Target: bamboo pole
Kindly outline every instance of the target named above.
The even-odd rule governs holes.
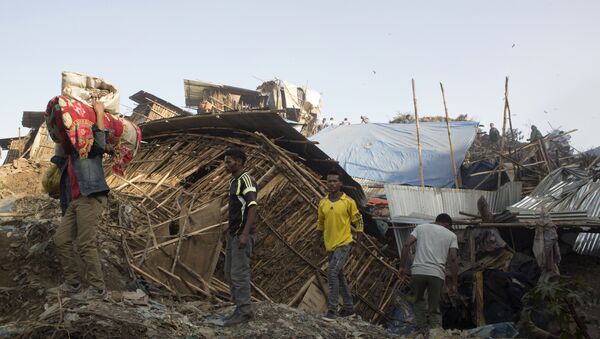
[[[209,159],[217,161],[224,149],[231,145],[239,145],[248,151],[248,162],[253,164],[253,176],[260,181],[259,205],[271,207],[262,211],[258,229],[265,241],[256,247],[273,246],[271,254],[260,258],[252,268],[257,274],[253,292],[262,299],[272,298],[275,302],[291,302],[296,305],[306,291],[296,294],[298,287],[309,286],[306,282],[311,280],[311,270],[318,271],[321,278],[325,273],[326,262],[314,253],[320,249],[321,242],[315,242],[316,203],[324,191],[324,184],[317,175],[293,154],[282,149],[265,136],[248,132],[231,130],[235,138],[204,136],[200,130],[196,134],[151,136],[135,158],[143,161],[132,164],[124,177],[137,184],[140,189],[130,184],[123,185],[122,195],[135,202],[135,211],[141,210],[141,216],[150,214],[152,218],[146,226],[146,217],[136,222],[137,232],[148,227],[155,228],[181,218],[181,215],[173,216],[178,211],[176,202],[186,206],[199,206],[222,197],[226,192],[228,181],[222,165],[213,163]],[[347,267],[352,277],[358,275],[363,278],[352,283],[358,303],[357,309],[367,319],[382,317],[385,307],[377,307],[393,299],[393,288],[384,284],[395,276],[396,269],[387,263],[373,247],[358,245],[359,251],[351,257]],[[173,290],[186,288],[203,294],[201,290],[216,297],[228,294],[228,287],[214,278],[205,284],[178,260],[175,272],[171,271],[171,260],[162,266],[153,278],[165,283]],[[176,183],[191,174],[192,166],[186,163],[188,158],[198,162],[193,167],[211,166],[210,171],[186,188],[177,190]],[[147,249],[133,235],[127,239],[133,250],[131,258],[136,261],[142,256],[156,251],[151,242],[151,235],[144,231],[150,241]],[[156,247],[163,254],[169,245],[174,251],[180,239],[162,239],[156,230],[159,242]],[[168,149],[172,150],[170,160],[145,163],[144,159],[161,159]],[[143,198],[152,210],[137,206]],[[281,258],[285,260],[286,269],[278,272]],[[121,179],[113,178],[115,187],[124,183]],[[214,225],[214,229],[205,233],[216,232],[220,226]],[[404,285],[405,281],[398,280],[397,285]],[[168,173],[168,179],[160,180]],[[373,284],[373,290],[365,288]],[[281,286],[289,286],[283,292]],[[187,272],[179,271],[181,267]],[[170,259],[175,260],[172,253]]]
[[[280,239],[286,247],[287,247],[293,252],[301,259],[307,264],[323,275],[327,276],[326,272],[313,263],[301,253],[296,250],[292,245],[288,243],[282,235],[271,225],[265,222],[267,226],[276,237]],[[384,316],[385,315],[382,310],[379,309],[365,298],[357,292],[355,294],[361,302],[362,302],[373,311],[378,313]]]
[[[210,289],[217,290],[204,280],[201,276],[188,266],[186,265],[182,262],[178,261],[177,265],[184,269],[186,272],[198,281],[203,284],[204,288],[205,289],[200,289],[200,291],[199,292],[203,294],[211,300],[214,296],[211,294]],[[161,252],[167,257],[171,259],[175,258],[170,254],[163,248],[160,248]],[[171,272],[167,273],[165,274],[171,274],[169,273]]]
[[[422,151],[420,139],[420,135],[419,120],[417,104],[415,85],[414,77],[412,80],[411,78],[412,88],[413,100],[415,115],[416,132],[418,152],[419,158],[419,171],[420,175],[421,187],[424,187],[424,177],[423,168]]]
[[[144,271],[138,267],[132,264],[130,264],[131,268],[135,271],[139,273],[141,275],[146,277],[160,285],[167,289],[170,293],[177,294],[173,289],[164,283],[159,279],[155,277]]]
[[[186,205],[185,212],[186,210],[185,216],[183,219],[182,225],[180,230],[179,231],[178,241],[177,243],[175,255],[173,259],[173,262],[171,267],[170,272],[173,273],[177,264],[179,259],[180,251],[184,234],[185,234],[189,218],[189,211],[187,206]]]
[[[182,235],[183,236],[181,237],[186,239],[194,236],[204,234],[204,233],[208,233],[207,231],[217,228],[227,223],[228,222],[222,222],[220,223],[205,227],[205,228],[195,231]],[[177,242],[180,241],[178,237],[177,239],[174,239],[166,241],[157,245],[157,247],[153,247],[148,250],[148,252],[155,250],[160,248]],[[146,252],[143,250],[135,253],[134,254],[135,258],[136,257]]]
[[[529,148],[533,147],[538,146],[538,145],[537,141],[534,141],[519,147],[513,150],[513,152],[522,151]],[[551,141],[559,137],[559,134],[555,136],[546,136],[539,140],[547,141]],[[574,129],[564,133],[560,136],[563,136],[578,131],[578,129]],[[500,151],[504,155],[509,155],[509,153]],[[475,163],[476,161],[472,162]],[[480,161],[482,160],[477,160]]]
[[[506,106],[509,125],[511,136],[512,142],[516,142],[514,131],[512,123],[511,111],[508,96],[508,77],[506,77],[505,84],[505,100]],[[510,157],[513,158],[512,146],[510,142],[508,148],[508,149]]]
[[[585,169],[588,171],[592,168],[593,168],[595,164],[599,161],[600,161],[600,155],[596,157]]]
[[[455,155],[452,141],[450,124],[449,121],[449,115],[447,105],[444,88],[442,83],[440,81],[440,85],[443,101],[445,113],[445,117],[447,129],[449,145],[450,149],[451,160],[451,164],[454,178],[456,188],[460,188],[461,184],[460,181],[461,181],[460,177],[457,172],[456,167]]]
[[[500,151],[503,152],[504,150],[506,135],[507,112],[508,103],[507,102],[508,81],[508,77],[506,77],[505,80],[505,98],[503,114],[503,123],[501,141]],[[499,159],[499,163],[498,170],[499,168],[497,183],[497,189],[499,189],[501,185],[502,173],[504,159],[501,156]]]

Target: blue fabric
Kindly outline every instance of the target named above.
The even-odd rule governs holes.
[[[370,123],[329,127],[324,129],[310,138],[327,154],[338,162],[351,176],[394,184],[420,185],[419,160],[416,138],[416,128],[414,124],[392,124]],[[420,129],[425,185],[435,187],[452,187],[454,183],[446,123],[420,123]],[[451,122],[451,130],[457,171],[459,171],[466,153],[476,136],[478,122]]]
[[[87,196],[106,193],[110,190],[105,179],[102,163],[103,156],[106,145],[106,131],[99,131],[95,125],[93,126],[94,142],[87,159],[80,159],[77,151],[71,154],[73,161],[72,161],[81,196]],[[66,156],[58,156],[56,155],[52,157],[51,161],[61,168],[60,191],[60,205],[63,217],[67,208],[71,201],[71,187],[67,169],[68,163]]]
[[[106,182],[102,165],[102,156],[100,155],[89,157],[86,159],[80,159],[78,155],[74,153],[73,158],[73,165],[81,195],[86,197],[97,193],[105,193],[109,191],[109,188]]]
[[[77,152],[72,153],[74,169],[81,195],[86,197],[95,194],[108,192],[109,188],[106,182],[102,162],[104,151],[106,147],[106,139],[107,131],[100,131],[95,124],[93,127],[94,139],[94,143],[88,155],[88,159],[80,159]]]

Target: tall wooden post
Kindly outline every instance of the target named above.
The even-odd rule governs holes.
[[[508,95],[508,77],[506,77],[505,86],[505,97],[506,107],[508,118],[509,126],[511,134],[511,138],[513,142],[517,141],[515,137],[514,131],[512,123],[512,115],[509,102]],[[508,147],[510,158],[514,160],[511,161],[517,161],[520,159],[516,159],[513,150],[512,146],[509,142],[509,147]],[[516,171],[516,175],[517,179],[520,179],[520,165],[518,162],[515,164],[518,170]]]
[[[23,152],[24,144],[21,138],[21,127],[18,127],[18,140],[16,144],[18,147],[17,151],[18,155],[19,158]]]
[[[420,140],[420,134],[419,119],[418,114],[417,103],[415,87],[415,82],[413,78],[412,81],[412,87],[413,99],[415,114],[416,134],[419,159],[419,167],[420,175],[421,187],[424,187],[424,174],[423,170],[422,151]]]
[[[503,115],[503,123],[500,148],[500,152],[501,154],[504,150],[506,135],[507,112],[508,108],[507,94],[508,88],[508,76],[505,79],[505,95]],[[498,171],[499,169],[497,184],[497,189],[500,189],[501,185],[501,181],[503,170],[504,172],[504,167],[503,163],[504,161],[503,157],[499,157],[499,162]]]
[[[505,79],[505,103],[506,107],[507,115],[512,141],[516,141],[512,124],[511,112],[508,97],[508,83],[509,79],[507,76]],[[509,142],[508,148],[509,152],[510,153],[512,158],[512,145]]]
[[[456,188],[460,188],[461,184],[460,181],[460,177],[457,172],[456,167],[455,157],[453,145],[451,135],[451,130],[449,122],[449,116],[448,111],[445,94],[443,85],[440,81],[440,85],[443,101],[445,113],[445,117],[447,128],[448,137],[451,157],[452,169],[453,174]]]

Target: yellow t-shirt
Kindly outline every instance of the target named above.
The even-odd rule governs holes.
[[[327,252],[333,251],[338,247],[352,243],[351,224],[354,224],[357,232],[363,232],[362,216],[358,210],[355,201],[343,193],[340,199],[334,203],[330,201],[328,195],[319,202],[318,213],[317,230],[323,231],[324,242]]]

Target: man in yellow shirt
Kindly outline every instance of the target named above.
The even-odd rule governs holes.
[[[327,176],[327,186],[329,194],[319,202],[318,213],[317,231],[322,232],[328,259],[328,281],[329,285],[328,310],[323,319],[333,321],[337,316],[338,296],[341,292],[343,303],[343,307],[339,315],[345,317],[354,315],[354,307],[351,292],[344,275],[343,268],[349,256],[353,239],[351,231],[351,225],[355,227],[358,239],[362,239],[363,225],[362,216],[358,210],[355,201],[341,191],[343,185],[340,173],[332,170]]]

